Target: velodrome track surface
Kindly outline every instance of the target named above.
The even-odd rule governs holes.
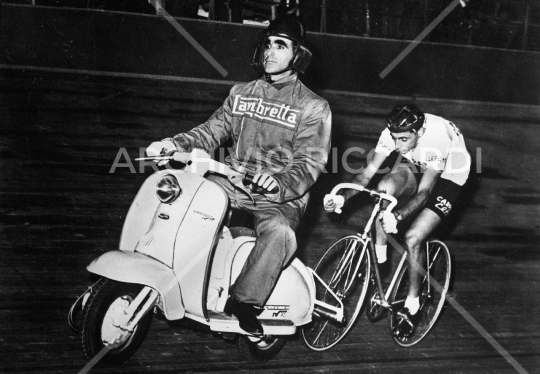
[[[77,335],[67,326],[66,315],[73,301],[91,283],[85,266],[98,255],[116,248],[124,217],[135,194],[151,168],[132,174],[127,166],[109,173],[121,146],[134,159],[151,141],[186,130],[204,121],[220,104],[228,92],[229,84],[23,70],[4,67],[1,71],[0,192],[0,373],[76,373],[86,365]],[[475,157],[474,173],[463,204],[444,237],[453,254],[454,266],[452,296],[526,372],[538,372],[540,365],[540,278],[539,225],[540,180],[538,154],[540,112],[538,108],[424,100],[418,102],[427,110],[447,116],[460,126]],[[373,325],[362,315],[348,337],[339,346],[320,354],[305,347],[299,337],[293,337],[275,359],[265,364],[242,363],[233,345],[194,326],[178,322],[170,323],[155,319],[146,341],[134,357],[122,366],[111,368],[96,366],[93,373],[224,373],[237,371],[251,373],[510,373],[519,372],[462,315],[449,305],[431,334],[421,344],[409,349],[398,347],[390,337],[386,320]],[[334,116],[334,146],[337,150],[327,173],[315,186],[310,206],[298,233],[299,257],[310,266],[334,239],[354,231],[364,220],[367,205],[360,200],[341,216],[327,215],[321,209],[322,196],[346,176],[339,157],[350,145],[371,150],[382,128],[382,116],[393,104],[404,99],[364,95],[345,95],[326,91]],[[362,159],[350,157],[350,167],[359,167]]]

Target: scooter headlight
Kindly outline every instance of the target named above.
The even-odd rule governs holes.
[[[156,192],[158,197],[161,202],[169,204],[173,202],[178,198],[182,191],[182,190],[177,180],[174,176],[169,174],[165,176],[158,182],[157,186],[157,190]]]

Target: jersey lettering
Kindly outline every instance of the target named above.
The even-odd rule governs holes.
[[[234,101],[232,109],[232,114],[236,116],[248,116],[261,122],[266,121],[288,129],[295,130],[298,126],[300,122],[300,116],[301,112],[300,108],[288,105],[284,103],[262,98],[249,96],[235,95]]]
[[[438,203],[434,205],[437,208],[446,216],[449,214],[452,208],[452,206],[450,202],[443,197],[442,196],[438,196],[437,199]]]

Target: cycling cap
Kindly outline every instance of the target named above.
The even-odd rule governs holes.
[[[417,106],[410,104],[408,105],[400,106],[396,107],[392,110],[388,116],[387,121],[387,126],[390,131],[395,133],[399,133],[409,131],[413,131],[415,132],[423,126],[425,119],[425,115]]]

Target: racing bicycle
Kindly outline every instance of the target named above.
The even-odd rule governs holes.
[[[340,342],[352,328],[361,311],[367,294],[366,316],[372,322],[377,322],[390,314],[389,325],[391,333],[397,323],[397,313],[402,307],[408,294],[407,253],[403,248],[400,261],[386,290],[382,280],[376,256],[372,234],[375,220],[382,208],[383,201],[389,201],[387,209],[392,210],[398,202],[394,197],[383,192],[368,189],[356,184],[344,183],[335,186],[331,193],[335,196],[340,189],[353,189],[370,194],[376,200],[368,221],[361,233],[348,235],[336,241],[329,247],[316,264],[314,271],[330,288],[317,288],[317,298],[332,305],[336,294],[341,299],[344,309],[344,318],[341,323],[323,317],[320,310],[314,313],[312,322],[302,328],[302,336],[305,343],[311,350],[320,351],[328,349]],[[429,239],[425,245],[425,262],[421,269],[422,277],[420,297],[420,308],[418,312],[422,314],[414,333],[408,337],[399,337],[391,334],[398,345],[405,347],[410,347],[420,342],[432,329],[442,310],[450,283],[451,267],[451,259],[449,250],[443,242],[435,239]],[[342,212],[337,208],[336,213]]]

